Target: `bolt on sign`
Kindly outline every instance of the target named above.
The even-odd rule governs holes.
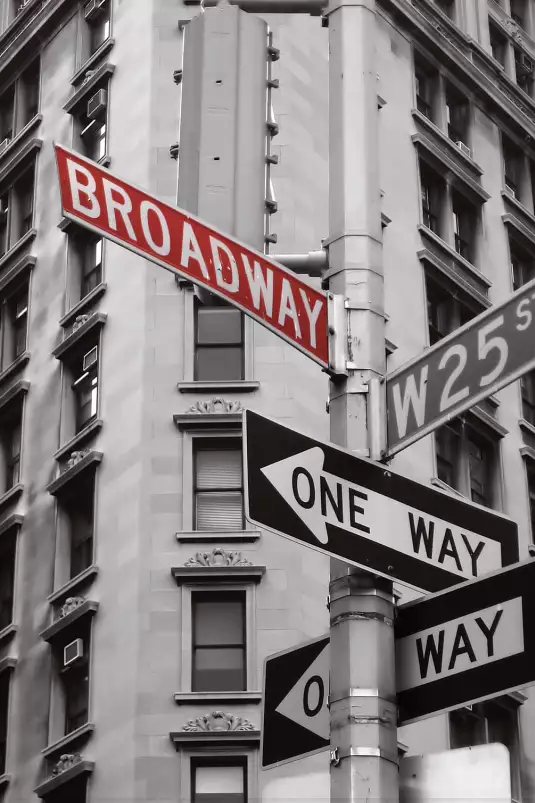
[[[271,330],[325,368],[329,368],[329,352],[327,294],[313,287],[279,264],[181,209],[169,205],[117,177],[94,162],[59,145],[55,145],[63,216],[93,231],[216,294]]]
[[[415,358],[386,377],[388,455],[391,456],[510,383],[535,367],[535,279],[509,297],[506,301],[487,310]]]

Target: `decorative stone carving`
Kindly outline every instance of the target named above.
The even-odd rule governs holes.
[[[72,332],[74,332],[88,321],[90,317],[90,314],[85,313],[77,316],[74,321],[72,327]]]
[[[522,42],[522,34],[520,26],[512,19],[506,19],[504,22],[504,26],[512,37],[516,42]]]
[[[59,611],[59,619],[63,618],[73,611],[79,607],[85,602],[85,598],[81,596],[75,596],[73,597],[68,597],[60,608]]]
[[[187,560],[184,565],[191,567],[242,566],[252,566],[252,562],[243,557],[241,551],[230,551],[220,548],[215,548],[210,552],[198,552]]]
[[[65,471],[73,467],[90,453],[90,448],[85,449],[72,451],[69,458],[66,462]]]
[[[52,775],[55,776],[59,775],[75,766],[83,761],[82,756],[78,753],[73,753],[69,754],[65,754],[61,755],[59,759],[52,769]]]
[[[179,144],[177,143],[173,143],[169,148],[169,153],[171,158],[175,160],[179,159],[178,158],[179,152]]]
[[[96,70],[89,69],[85,74],[82,82],[82,86],[87,83],[94,74]]]
[[[229,414],[242,412],[244,408],[240,401],[226,400],[220,397],[216,397],[209,401],[198,401],[187,411],[188,413],[203,414],[219,414],[224,413]]]
[[[173,79],[174,83],[178,85],[182,82],[183,75],[183,71],[182,69],[178,69],[173,72]]]
[[[210,714],[190,720],[182,726],[182,730],[189,732],[197,732],[202,731],[207,732],[230,731],[253,731],[257,729],[251,722],[244,718],[219,711],[215,711]]]

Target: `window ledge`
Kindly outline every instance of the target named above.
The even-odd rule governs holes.
[[[103,453],[92,449],[72,466],[62,471],[58,477],[46,487],[49,493],[55,496],[62,492],[67,484],[73,481],[80,473],[93,467],[96,468],[101,462],[103,458]]]
[[[5,658],[0,660],[0,673],[8,671],[13,671],[16,667],[17,663],[17,659],[11,656]]]
[[[11,779],[11,774],[7,773],[4,773],[0,775],[0,790],[4,788],[10,783]]]
[[[487,201],[491,196],[482,188],[481,184],[466,172],[463,166],[458,165],[452,158],[444,152],[442,143],[436,143],[422,134],[418,133],[411,136],[412,141],[417,148],[422,149],[432,157],[438,165],[438,170],[447,171],[458,179],[455,183],[458,189],[470,198],[474,202],[480,204]]]
[[[236,691],[234,692],[193,692],[175,693],[174,698],[176,705],[198,705],[212,703],[245,703],[259,704],[262,700],[262,691]]]
[[[2,170],[2,165],[15,155],[17,149],[28,135],[37,128],[38,128],[43,119],[43,114],[36,114],[10,142],[8,146],[4,149],[0,155],[0,170]]]
[[[105,325],[107,318],[107,314],[99,312],[95,312],[90,315],[89,319],[68,335],[63,340],[52,352],[53,356],[59,359],[63,359],[67,352],[77,344],[92,331]]]
[[[0,387],[9,379],[20,370],[21,370],[26,366],[30,359],[30,351],[25,351],[10,364],[5,370],[0,373]]]
[[[528,460],[535,463],[535,449],[529,446],[525,445],[519,449],[521,457],[525,460]]]
[[[433,251],[428,248],[424,248],[416,253],[421,262],[426,262],[446,277],[457,288],[468,296],[475,300],[479,308],[478,314],[491,306],[490,300],[488,297],[486,287],[483,292],[465,277],[466,276],[459,272]]]
[[[17,632],[18,628],[15,624],[11,623],[0,631],[0,646],[4,646],[8,644],[15,636]]]
[[[68,614],[62,617],[57,619],[40,633],[40,637],[45,641],[52,644],[56,640],[57,636],[75,624],[81,619],[86,617],[93,617],[97,611],[99,606],[98,602],[90,600],[86,600]]]
[[[260,582],[266,571],[266,566],[254,566],[217,566],[203,567],[191,566],[171,567],[171,573],[178,585],[192,582],[197,583],[226,582],[252,582],[256,583]]]
[[[54,459],[58,461],[71,452],[75,450],[88,440],[93,435],[97,434],[101,429],[104,423],[102,419],[95,419],[88,424],[79,432],[59,449],[58,449],[54,455]]]
[[[22,493],[24,489],[24,485],[19,482],[3,494],[0,498],[0,512],[13,503],[19,498]]]
[[[24,520],[24,516],[19,514],[11,514],[8,518],[3,520],[0,524],[0,537],[6,532],[10,530],[15,527],[21,528]]]
[[[440,489],[452,495],[459,497],[464,496],[460,492],[437,477],[433,476],[430,481],[431,485]]]
[[[170,739],[178,753],[181,749],[187,749],[193,745],[212,747],[225,745],[234,746],[232,745],[243,746],[245,745],[257,747],[260,741],[260,730],[228,730],[226,731],[182,731],[169,733]]]
[[[10,268],[4,271],[0,279],[0,291],[2,291],[12,282],[19,280],[23,274],[30,271],[35,265],[37,260],[35,256],[27,254]]]
[[[0,160],[0,184],[2,184],[10,174],[21,165],[21,163],[35,157],[42,147],[43,140],[35,137],[30,140],[21,148],[16,152],[12,153],[12,158],[8,160]]]
[[[82,759],[68,769],[50,778],[34,789],[35,794],[42,798],[47,796],[76,777],[82,774],[89,774],[93,772],[95,762]]]
[[[75,87],[82,81],[87,71],[94,68],[94,65],[98,63],[103,56],[107,55],[112,49],[115,43],[115,39],[111,37],[103,42],[99,47],[80,67],[70,80],[71,85]]]
[[[215,381],[202,381],[182,381],[177,384],[177,388],[180,393],[225,392],[254,392],[260,388],[260,382],[251,380]]]
[[[4,254],[0,258],[0,273],[3,273],[6,268],[9,269],[11,264],[20,253],[28,244],[34,240],[37,234],[37,229],[33,228],[27,232]]]
[[[247,531],[241,530],[239,531],[181,531],[176,533],[176,540],[180,543],[203,543],[207,542],[228,543],[252,543],[258,541],[261,536],[261,531]]]
[[[115,70],[115,65],[107,62],[98,68],[90,78],[77,89],[67,103],[63,106],[63,110],[70,114],[75,113],[77,106],[83,102],[101,80],[112,76]]]
[[[64,328],[69,326],[74,322],[75,318],[99,299],[107,291],[107,283],[101,282],[91,291],[68,311],[59,321],[59,325]]]
[[[505,437],[509,432],[503,425],[499,423],[493,415],[491,415],[482,409],[480,405],[476,405],[464,414],[467,415],[474,416],[482,424],[493,433],[494,437],[501,438]]]
[[[64,752],[71,752],[64,749],[70,747],[84,737],[89,737],[95,729],[95,724],[91,722],[87,722],[75,730],[52,743],[48,745],[41,752],[44,758],[49,759],[55,756]]]
[[[464,258],[452,247],[445,241],[427,227],[422,224],[418,224],[418,229],[422,237],[431,241],[457,264],[480,284],[487,288],[492,285],[492,281],[470,262]]]
[[[417,109],[412,109],[411,113],[414,119],[426,128],[430,133],[438,138],[441,144],[449,150],[454,159],[459,159],[470,170],[479,177],[483,174],[483,169],[470,157],[463,153],[447,135],[434,123]]]
[[[518,422],[520,429],[528,433],[533,436],[535,436],[535,426],[533,425],[525,419],[521,418]]]
[[[197,429],[203,429],[212,427],[217,428],[231,428],[236,429],[242,427],[242,416],[241,411],[237,413],[194,413],[174,414],[173,421],[180,431],[187,431]]]
[[[99,574],[99,570],[96,565],[92,565],[67,582],[47,597],[49,603],[55,605],[64,602],[66,597],[76,595],[75,593],[81,590],[89,587]]]
[[[3,408],[14,400],[18,396],[27,393],[30,387],[30,383],[25,380],[19,380],[11,386],[7,391],[0,396],[0,413]]]

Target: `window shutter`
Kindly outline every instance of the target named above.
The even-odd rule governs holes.
[[[240,449],[217,449],[198,449],[197,454],[197,486],[198,490],[211,489],[215,490],[224,489],[242,488],[242,458]]]

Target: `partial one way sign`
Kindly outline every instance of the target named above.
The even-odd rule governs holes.
[[[396,682],[400,724],[406,724],[446,711],[517,690],[535,682],[535,561],[530,560],[441,593],[400,606],[395,622],[396,656]]]
[[[94,162],[59,145],[55,145],[60,185],[63,216],[190,280],[228,301],[296,347],[325,368],[329,368],[329,354],[326,293],[316,289],[282,266],[184,211],[163,202],[117,177]]]
[[[328,705],[329,691],[329,636],[326,635],[269,656],[265,661],[264,674],[264,700],[262,730],[261,765],[265,769],[325,750],[330,746],[330,722]]]
[[[246,497],[246,516],[250,521],[300,543],[418,589],[433,592],[482,575],[518,561],[517,523],[504,516],[396,474],[383,465],[359,458],[347,451],[316,440],[248,410],[244,414],[244,450]]]
[[[431,432],[443,423],[473,406],[535,367],[535,279],[522,287],[506,301],[487,310],[447,337],[386,377],[387,416],[387,452],[390,456]]]

